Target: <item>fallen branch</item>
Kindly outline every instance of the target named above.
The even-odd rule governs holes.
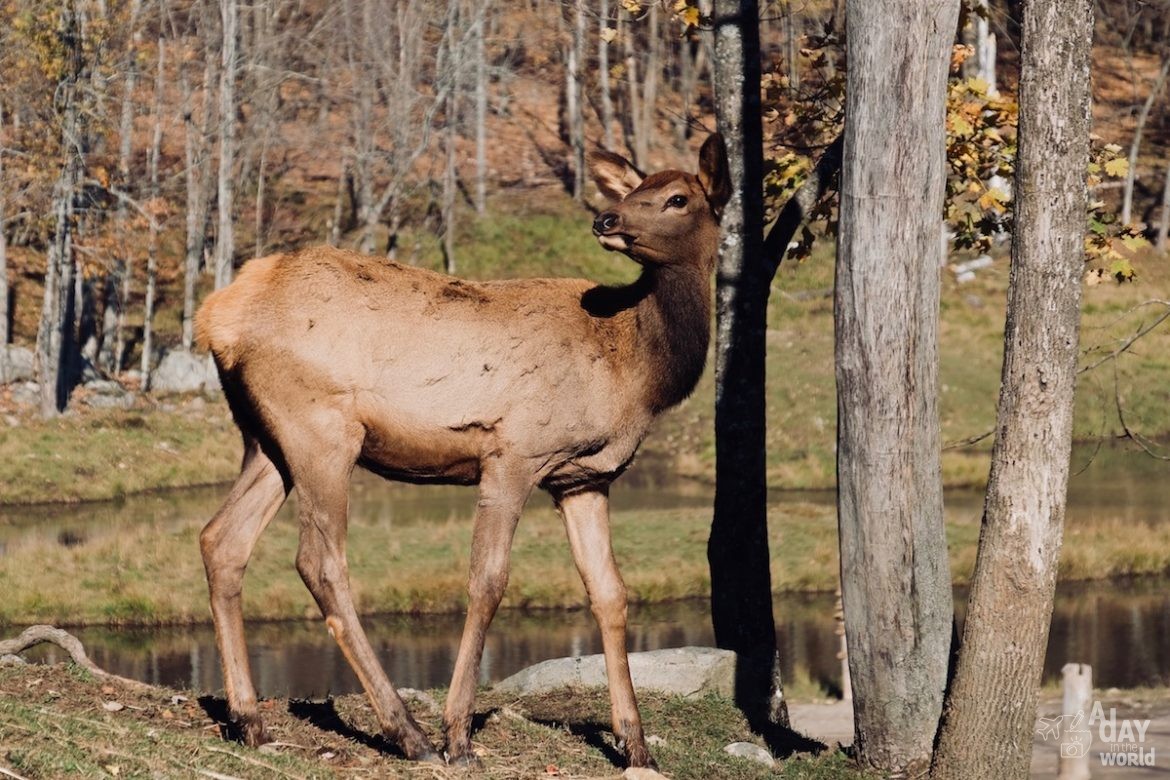
[[[80,640],[64,630],[46,625],[36,625],[25,629],[17,638],[0,641],[0,657],[11,655],[17,656],[34,646],[45,643],[56,645],[68,653],[74,663],[88,671],[96,677],[105,680],[115,681],[135,690],[155,690],[154,686],[107,672],[99,667],[88,657]]]

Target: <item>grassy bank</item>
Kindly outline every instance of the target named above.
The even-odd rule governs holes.
[[[263,714],[276,744],[256,751],[219,739],[218,728],[223,703],[193,693],[160,688],[147,693],[96,680],[76,667],[0,667],[0,767],[25,778],[203,776],[324,778],[360,774],[398,778],[467,776],[465,772],[424,767],[397,759],[382,746],[371,709],[363,696],[346,696],[323,702],[265,701]],[[479,727],[472,739],[484,765],[482,776],[498,779],[558,776],[618,779],[620,772],[610,740],[608,695],[602,689],[517,698],[484,692],[476,703]],[[647,733],[662,740],[651,749],[663,772],[678,780],[751,780],[755,778],[864,778],[839,751],[790,759],[772,769],[725,754],[721,748],[734,741],[758,741],[731,702],[719,698],[685,699],[640,691],[639,699]],[[427,702],[410,702],[414,715],[433,740],[440,737],[440,712]],[[433,701],[442,702],[442,692],[434,692]]]
[[[9,545],[0,562],[0,623],[107,624],[191,623],[207,621],[206,587],[196,539],[206,517],[202,506],[180,507],[92,532],[81,544],[63,544],[59,534],[27,535]],[[364,508],[361,503],[375,500],[357,491],[349,531],[350,572],[358,607],[365,613],[462,611],[471,539],[470,518],[463,509],[440,509],[424,514],[411,507]],[[706,595],[710,586],[705,544],[709,533],[709,508],[697,506],[690,508],[615,510],[613,521],[614,545],[633,600],[651,602]],[[517,532],[505,607],[582,607],[586,599],[565,542],[562,524],[547,501],[536,499],[527,510]],[[838,559],[834,510],[825,504],[788,502],[771,506],[769,527],[774,589],[778,591],[832,591],[837,585]],[[1143,544],[1132,544],[1133,523],[1111,515],[1069,529],[1059,574],[1066,580],[1170,572],[1170,524],[1142,526]],[[249,567],[245,585],[245,610],[248,617],[267,619],[314,617],[319,613],[292,566],[298,537],[290,505],[266,532]],[[952,569],[957,582],[965,583],[973,568],[978,534],[978,512],[953,512],[948,523]]]
[[[90,410],[80,403],[64,418],[46,423],[35,419],[30,409],[19,409],[0,391],[0,475],[0,504],[111,498],[125,493],[226,480],[234,475],[240,450],[223,401],[144,400],[134,411]],[[805,263],[785,265],[774,282],[768,332],[768,462],[770,486],[789,489],[828,488],[833,486],[835,451],[831,245],[824,244]],[[545,275],[582,276],[609,283],[631,279],[637,270],[626,258],[602,251],[588,232],[586,213],[553,197],[539,203],[498,201],[493,218],[464,223],[459,259],[461,273],[474,278]],[[993,425],[1000,370],[1007,262],[1002,258],[967,284],[957,285],[950,270],[943,270],[940,342],[940,408],[944,441],[954,442],[989,432]],[[1170,323],[1164,323],[1127,350],[1116,363],[1108,361],[1081,376],[1077,399],[1075,435],[1082,441],[1120,433],[1117,410],[1120,401],[1131,428],[1151,438],[1170,434]],[[1120,287],[1109,282],[1085,288],[1082,366],[1097,362],[1165,309],[1156,305],[1139,307],[1144,300],[1170,299],[1170,279],[1164,259],[1136,260],[1139,282]],[[670,460],[679,473],[707,481],[713,477],[713,372],[709,367],[692,398],[662,420],[645,445],[647,452]],[[943,477],[948,486],[978,486],[986,482],[989,438],[977,446],[946,449],[943,456]],[[159,315],[162,341],[174,339],[178,321],[172,300]],[[437,249],[429,238],[420,242],[416,260],[427,267],[439,265]],[[407,255],[416,242],[408,235],[403,242]]]

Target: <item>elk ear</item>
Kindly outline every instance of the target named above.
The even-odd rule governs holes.
[[[708,201],[716,215],[721,214],[723,208],[730,198],[732,190],[728,167],[726,147],[722,135],[714,132],[706,139],[699,153],[699,169],[697,177],[707,196]]]
[[[617,154],[608,151],[598,150],[588,154],[588,166],[593,179],[604,196],[615,201],[620,201],[641,184],[646,176],[626,159]]]

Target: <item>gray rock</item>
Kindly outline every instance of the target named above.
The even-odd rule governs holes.
[[[704,647],[685,647],[629,654],[629,663],[635,688],[688,696],[695,696],[714,693],[730,697],[734,692],[736,656],[733,652]],[[519,694],[541,693],[566,687],[603,687],[607,685],[604,656],[600,655],[555,659],[531,666],[496,684],[495,690]]]
[[[20,405],[31,406],[37,406],[40,402],[40,388],[38,383],[29,381],[15,383],[11,389],[11,396],[13,401]]]
[[[118,408],[127,409],[133,407],[135,397],[116,381],[98,379],[86,383],[82,388],[87,391],[85,398],[85,403],[92,408]]]
[[[214,366],[208,357],[181,350],[174,350],[166,353],[151,377],[151,390],[160,393],[181,393],[218,391],[220,386]]]
[[[755,744],[747,742],[737,742],[726,745],[723,751],[731,755],[755,761],[768,767],[773,767],[775,764],[775,760],[771,754],[765,749]]]
[[[0,345],[0,384],[7,384],[25,381],[34,380],[34,357],[31,350],[13,345]]]

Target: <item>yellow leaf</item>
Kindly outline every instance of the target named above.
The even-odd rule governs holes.
[[[1104,166],[1106,174],[1112,177],[1120,177],[1125,176],[1128,172],[1128,159],[1119,157],[1106,162]]]
[[[990,87],[989,83],[984,79],[977,77],[972,77],[967,80],[968,89],[973,93],[977,95],[986,95]]]
[[[690,27],[697,27],[700,22],[700,13],[698,7],[688,7],[681,15],[683,22]]]
[[[605,43],[612,43],[617,37],[617,30],[613,28],[607,27],[601,31],[600,36]]]

